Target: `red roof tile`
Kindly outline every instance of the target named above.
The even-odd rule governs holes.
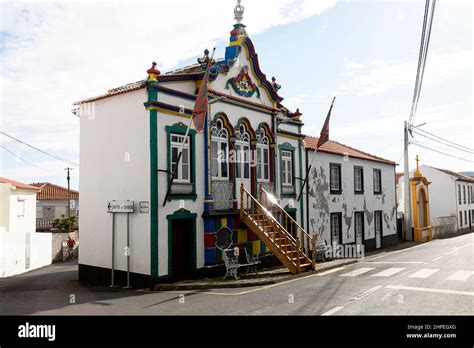
[[[28,190],[39,190],[38,187],[19,182],[9,179],[1,177],[0,178],[0,183],[7,183],[17,187],[20,188]]]
[[[317,151],[335,154],[343,156],[347,154],[347,155],[351,157],[374,161],[384,163],[395,165],[395,162],[361,151],[340,143],[335,141],[330,140],[323,144]],[[305,143],[305,148],[315,149],[319,138],[310,136],[306,136],[304,141]]]
[[[67,188],[57,185],[45,182],[47,183],[36,183],[30,184],[40,189],[40,191],[37,196],[37,200],[68,200],[68,195]],[[79,192],[71,189],[70,192],[70,199],[77,200],[79,199]]]

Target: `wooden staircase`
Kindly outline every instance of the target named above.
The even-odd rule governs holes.
[[[292,273],[298,273],[312,269],[315,270],[315,239],[306,232],[278,203],[277,199],[270,193],[266,191],[260,186],[258,200],[254,197],[241,184],[240,193],[240,218],[248,227]]]

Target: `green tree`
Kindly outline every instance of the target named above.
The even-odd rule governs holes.
[[[56,229],[61,232],[65,232],[72,231],[76,225],[77,223],[77,217],[75,216],[68,217],[63,214],[61,217],[55,219],[52,223],[52,227]]]

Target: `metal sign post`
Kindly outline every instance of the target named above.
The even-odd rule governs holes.
[[[108,202],[107,207],[107,212],[112,214],[112,239],[111,276],[111,283],[110,287],[115,287],[114,279],[115,267],[115,213],[127,213],[127,244],[125,250],[125,254],[127,258],[127,284],[126,288],[130,288],[130,258],[131,254],[130,249],[130,235],[129,220],[130,213],[134,213],[134,201],[117,201],[113,200]]]
[[[131,255],[130,248],[130,238],[129,219],[130,213],[127,213],[127,244],[125,253],[127,258],[127,284],[126,288],[129,289],[130,287],[130,253]]]

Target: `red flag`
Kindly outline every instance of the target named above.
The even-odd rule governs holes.
[[[328,113],[324,124],[322,129],[320,135],[316,148],[318,148],[323,145],[323,144],[329,140],[329,122],[335,98],[336,97],[334,97]]]
[[[208,81],[210,70],[213,60],[212,57],[208,60],[205,74],[203,79],[201,83],[192,114],[192,117],[196,131],[199,133],[203,131],[205,124],[206,117],[208,106]]]

